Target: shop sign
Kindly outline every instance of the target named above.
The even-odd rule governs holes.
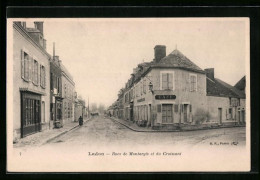
[[[176,95],[157,95],[156,94],[155,99],[159,100],[168,99],[176,99]]]

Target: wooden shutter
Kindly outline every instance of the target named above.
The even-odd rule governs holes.
[[[43,72],[44,78],[44,89],[46,86],[46,70],[44,66],[43,65],[44,74]]]
[[[30,55],[29,58],[29,73],[28,71],[29,75],[29,81],[32,81],[33,79],[33,59]]]
[[[157,105],[157,112],[160,113],[161,111],[161,105],[159,105],[161,104]]]
[[[24,61],[24,52],[25,51],[21,50],[21,77],[24,79],[25,76],[23,75],[25,74],[24,67],[25,62]]]
[[[166,74],[168,75],[168,89],[171,89],[172,91],[173,87],[173,74],[171,73]]]
[[[164,89],[168,89],[167,84],[167,75],[168,74],[164,73],[162,75],[162,87],[163,91]]]
[[[42,65],[40,65],[40,84],[42,87]]]

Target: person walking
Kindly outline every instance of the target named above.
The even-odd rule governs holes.
[[[82,126],[83,124],[83,119],[81,115],[79,118],[79,125]]]

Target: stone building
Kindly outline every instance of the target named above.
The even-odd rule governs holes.
[[[62,63],[62,61],[60,61],[61,68],[62,74],[61,78],[62,86],[62,99],[63,97],[62,106],[63,109],[62,114],[62,120],[63,120],[62,124],[63,124],[74,121],[74,94],[75,84],[73,80],[73,78],[69,72],[66,68]]]
[[[154,61],[141,63],[134,69],[130,79],[127,82],[123,92],[123,96],[119,96],[118,101],[122,100],[124,106],[123,111],[124,116],[123,119],[133,121],[140,125],[145,126],[174,128],[180,126],[200,124],[210,123],[219,125],[225,123],[236,123],[239,115],[236,115],[239,109],[243,108],[245,97],[234,87],[220,80],[214,78],[214,69],[208,69],[204,70],[199,67],[188,58],[176,49],[166,56],[166,46],[162,45],[157,45],[154,49]],[[226,117],[224,113],[226,111]]]
[[[57,56],[53,55],[53,57],[50,62],[50,118],[51,122],[50,125],[54,127],[60,127],[60,122],[62,122],[62,84],[61,80],[62,76],[62,72],[60,63],[59,56]]]
[[[13,121],[14,139],[21,138],[26,136],[49,128],[50,110],[50,62],[51,56],[46,51],[46,40],[44,39],[43,26],[43,22],[34,22],[35,27],[27,27],[25,22],[14,22],[13,25]]]
[[[80,96],[78,97],[76,92],[73,94],[75,94],[74,99],[74,121],[78,121],[80,116],[81,116],[83,119],[86,114],[86,111],[85,100],[83,100]]]

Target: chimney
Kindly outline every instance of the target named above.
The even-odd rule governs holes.
[[[34,22],[35,26],[35,28],[39,30],[42,34],[43,36],[43,22]]]
[[[163,58],[166,56],[166,46],[164,45],[156,45],[154,48],[154,61],[157,63]]]
[[[26,29],[26,22],[21,22],[22,27],[25,29]]]
[[[206,70],[205,68],[206,75],[207,77],[213,80],[214,80],[214,68],[207,68]]]

